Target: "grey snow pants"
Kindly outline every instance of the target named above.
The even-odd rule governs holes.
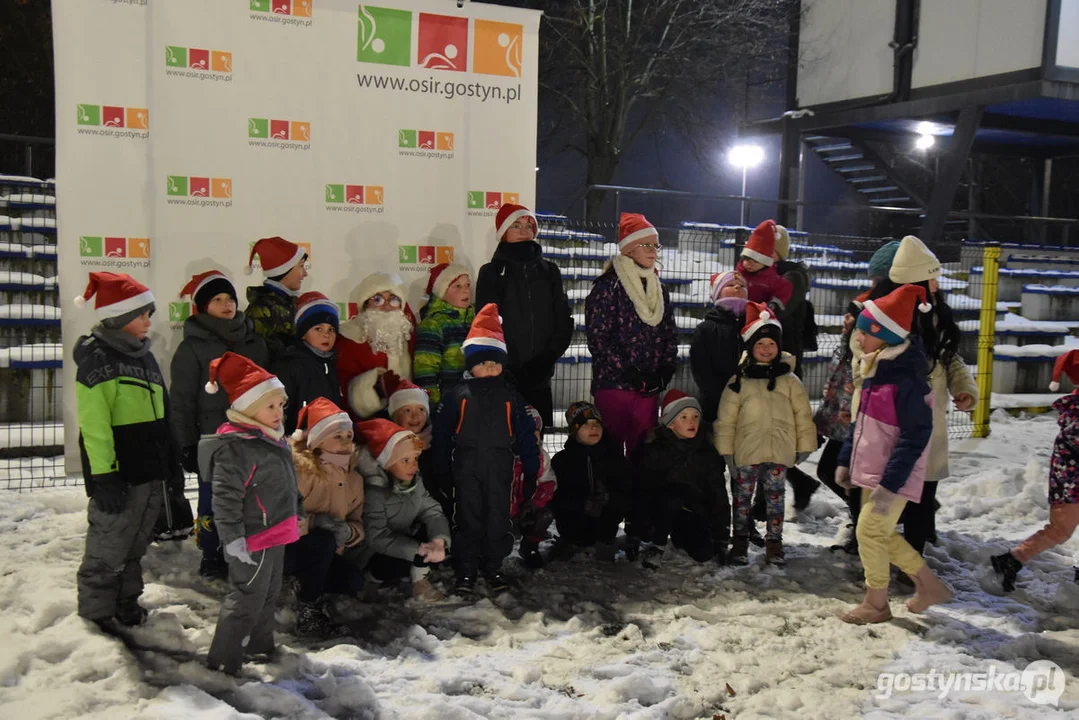
[[[239,673],[245,655],[272,653],[275,647],[273,634],[275,622],[274,616],[283,573],[285,550],[284,545],[250,553],[256,565],[246,564],[226,554],[231,590],[222,603],[216,628],[206,663],[212,668],[220,668],[233,676]]]

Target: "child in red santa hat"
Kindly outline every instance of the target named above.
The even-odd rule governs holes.
[[[248,286],[247,291],[248,306],[245,314],[254,321],[256,331],[265,338],[271,352],[275,354],[294,344],[294,316],[296,301],[307,273],[306,265],[308,257],[302,247],[283,238],[275,236],[260,239],[252,246],[248,263],[243,272],[249,275],[253,272],[254,259],[258,255],[265,280],[261,286]]]
[[[747,283],[749,301],[769,305],[774,315],[785,309],[792,297],[792,287],[790,282],[779,275],[775,267],[778,256],[776,252],[776,244],[783,241],[787,231],[771,220],[765,220],[753,230],[742,251],[740,259],[736,265],[736,271],[740,273]]]

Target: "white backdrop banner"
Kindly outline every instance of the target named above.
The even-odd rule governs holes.
[[[539,13],[472,2],[459,10],[453,0],[381,0],[377,6],[347,0],[102,0],[53,0],[57,119],[58,244],[64,343],[64,409],[69,472],[79,472],[71,346],[95,322],[91,305],[76,311],[70,300],[83,291],[89,270],[125,271],[150,286],[159,301],[152,332],[154,351],[166,372],[191,307],[177,295],[192,274],[215,268],[232,277],[244,307],[244,286],[262,281],[242,274],[252,242],[276,234],[307,247],[311,273],[303,288],[322,291],[351,315],[357,311],[351,291],[371,271],[397,271],[410,285],[410,303],[419,305],[431,265],[454,260],[479,268],[495,248],[494,215],[506,201],[534,206]]]

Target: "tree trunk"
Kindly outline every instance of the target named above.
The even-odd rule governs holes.
[[[587,174],[587,186],[610,184],[619,159],[606,153],[594,152],[587,158],[588,163]],[[586,211],[585,219],[591,222],[603,221],[603,204],[608,192],[604,190],[596,190],[586,193]],[[617,218],[613,219],[617,223]]]

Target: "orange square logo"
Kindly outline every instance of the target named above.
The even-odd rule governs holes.
[[[454,246],[438,246],[436,249],[436,264],[451,264],[454,260]]]
[[[223,51],[212,51],[211,56],[211,71],[232,73],[232,53]]]
[[[211,196],[217,198],[232,198],[232,183],[231,178],[213,178],[211,185]]]
[[[365,198],[366,204],[373,205],[382,205],[384,201],[383,196],[383,186],[364,186]]]
[[[306,142],[310,142],[310,123],[306,122],[292,121],[290,124],[290,137],[293,141]]]
[[[149,113],[147,108],[134,108],[130,107],[126,109],[126,126],[129,128],[142,129],[144,130],[149,129]]]
[[[454,151],[454,134],[447,132],[438,132],[436,135],[436,149],[442,151]]]
[[[474,39],[473,72],[478,73],[514,77],[522,77],[522,63],[523,25],[477,19],[474,22]]]
[[[308,242],[298,242],[297,245],[302,248],[305,253],[308,257],[308,264],[310,261],[312,256],[311,253],[311,244]]]
[[[519,205],[519,193],[504,192],[502,198],[502,204],[512,204]]]
[[[293,0],[291,11],[291,15],[295,17],[312,17],[312,0]]]
[[[137,258],[150,259],[150,238],[128,238],[127,243],[127,257],[132,258]]]

